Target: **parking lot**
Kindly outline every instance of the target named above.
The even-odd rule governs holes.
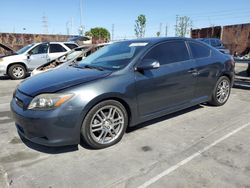
[[[148,122],[139,125],[132,129],[128,130],[121,142],[114,146],[101,150],[92,150],[83,145],[54,148],[43,147],[20,139],[16,131],[15,125],[11,117],[9,105],[13,90],[20,81],[14,81],[7,78],[1,78],[0,83],[0,143],[1,147],[0,158],[0,187],[115,187],[121,188],[126,187],[226,187],[250,187],[250,103],[250,90],[245,87],[233,88],[228,102],[223,107],[214,107],[206,105],[200,105]],[[238,71],[243,67],[239,66]]]

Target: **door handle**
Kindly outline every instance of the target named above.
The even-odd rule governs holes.
[[[194,75],[194,76],[199,75],[199,73],[197,69],[192,68],[188,70],[188,73],[190,73]]]
[[[193,73],[197,72],[197,69],[192,69],[194,68],[190,69],[189,68],[188,73]]]

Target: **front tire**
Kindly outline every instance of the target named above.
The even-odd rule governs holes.
[[[227,101],[229,97],[231,90],[231,82],[229,78],[225,76],[223,76],[219,78],[214,89],[212,94],[212,98],[210,102],[209,100],[209,104],[216,106],[220,106],[224,105]]]
[[[248,64],[247,72],[247,76],[249,76],[250,78],[250,64]]]
[[[26,77],[26,70],[24,66],[19,64],[15,64],[11,66],[10,66],[8,70],[8,74],[11,78],[12,79],[14,80],[23,79]]]
[[[128,116],[126,110],[123,105],[119,102],[114,100],[108,100],[99,103],[90,110],[84,119],[81,130],[81,135],[84,142],[88,144],[91,148],[98,149],[106,148],[115,144],[119,142],[124,134],[128,124]]]

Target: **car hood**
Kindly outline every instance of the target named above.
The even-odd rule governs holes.
[[[42,93],[53,93],[58,91],[64,89],[81,84],[102,78],[106,77],[112,73],[112,71],[107,70],[99,71],[101,70],[82,68],[78,68],[70,66],[66,66],[68,67],[63,67],[49,71],[47,71],[41,74],[38,74],[25,80],[19,85],[18,90],[28,95],[33,97]]]
[[[1,43],[0,44],[0,49],[2,49],[6,52],[4,54],[0,54],[0,58],[5,57],[12,55],[16,55],[17,53],[12,49]]]
[[[0,58],[4,58],[4,61],[8,63],[17,62],[25,60],[23,59],[27,59],[27,57],[25,55],[21,54],[14,54],[10,55],[6,55]]]

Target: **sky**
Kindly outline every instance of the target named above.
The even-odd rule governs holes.
[[[114,39],[123,39],[135,37],[134,30],[135,21],[138,15],[144,14],[147,20],[146,31],[146,37],[156,36],[156,33],[161,30],[161,36],[165,36],[167,27],[167,36],[175,36],[174,28],[176,15],[185,16],[189,16],[193,23],[193,28],[209,27],[215,25],[228,25],[246,23],[250,23],[250,0],[209,0],[205,1],[199,0],[190,0],[188,1],[182,0],[104,0],[36,0],[1,0],[0,13],[0,32],[35,33],[43,33],[47,31],[44,26],[43,20],[47,20],[48,30],[48,34],[70,34],[77,35],[81,24],[80,1],[82,1],[82,23],[85,32],[91,28],[96,27],[104,27],[112,33],[112,24],[114,27]]]

